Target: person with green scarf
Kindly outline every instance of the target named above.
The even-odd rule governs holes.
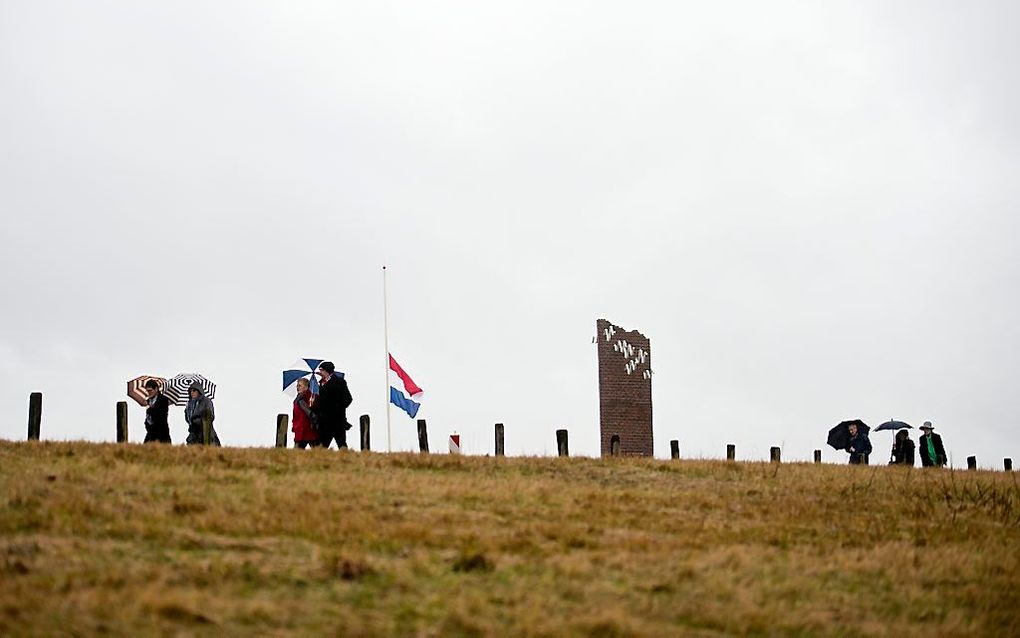
[[[941,437],[933,432],[934,428],[930,421],[925,421],[920,428],[924,433],[919,439],[918,446],[918,451],[920,455],[923,467],[943,467],[946,463],[946,454]]]

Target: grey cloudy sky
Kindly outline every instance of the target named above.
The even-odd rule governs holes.
[[[574,453],[598,454],[595,318],[642,331],[652,339],[656,453],[668,457],[668,440],[679,437],[684,456],[718,456],[734,441],[741,456],[764,458],[770,445],[783,445],[785,458],[809,458],[830,425],[842,419],[934,421],[957,465],[972,453],[987,467],[1020,455],[1020,351],[1018,230],[1020,5],[1008,2],[685,3],[531,2],[0,2],[0,297],[0,438],[24,439],[29,392],[45,392],[43,438],[113,440],[115,405],[127,379],[142,373],[202,372],[218,383],[217,428],[228,445],[271,445],[275,415],[290,409],[279,389],[279,372],[299,356],[331,357],[350,378],[355,413],[374,416],[374,447],[385,446],[381,264],[389,267],[391,350],[426,391],[423,410],[436,448],[456,429],[469,453],[491,452],[493,422],[506,422],[508,454],[553,454],[556,427],[570,428]],[[414,423],[394,411],[394,448],[414,447]],[[185,438],[182,411],[170,413],[174,440]],[[132,437],[141,439],[143,410],[133,406]],[[876,434],[875,447],[883,453],[892,436]],[[825,460],[844,462],[846,456],[826,448]]]

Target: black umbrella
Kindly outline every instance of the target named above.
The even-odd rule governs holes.
[[[893,430],[908,429],[912,429],[912,426],[904,422],[895,420],[891,420],[881,424],[874,431]]]
[[[871,429],[863,421],[856,419],[841,422],[829,431],[827,440],[827,444],[838,450],[845,450],[849,445],[850,438],[849,425],[856,425],[859,431],[866,433]]]

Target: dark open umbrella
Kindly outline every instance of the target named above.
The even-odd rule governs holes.
[[[862,420],[856,419],[841,422],[829,431],[827,440],[827,444],[838,450],[845,450],[849,445],[850,438],[849,425],[857,425],[858,429],[866,434],[870,429]]]
[[[895,420],[890,420],[876,427],[875,431],[893,430],[906,429],[912,429],[912,426],[904,422]]]

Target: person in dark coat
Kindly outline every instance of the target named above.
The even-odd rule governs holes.
[[[293,403],[292,431],[294,432],[294,439],[295,447],[303,449],[309,446],[316,447],[320,446],[319,435],[313,424],[311,406],[313,402],[313,397],[307,379],[302,378],[297,381],[297,395]]]
[[[347,448],[346,431],[351,427],[346,418],[346,409],[352,402],[352,396],[345,380],[338,375],[334,374],[335,368],[332,362],[326,361],[320,364],[317,373],[320,377],[320,384],[319,393],[312,405],[313,420],[318,428],[319,436],[322,446],[328,448],[335,438],[338,449]]]
[[[868,464],[868,456],[872,450],[872,445],[866,432],[858,428],[857,424],[850,424],[848,427],[850,438],[846,450],[850,455],[849,464]]]
[[[923,467],[941,467],[945,465],[947,460],[946,454],[941,437],[933,432],[934,428],[930,421],[925,421],[920,428],[924,433],[919,439],[918,443],[919,453]]]
[[[215,418],[214,406],[212,400],[205,396],[201,387],[198,383],[191,385],[189,390],[190,398],[185,408],[185,418],[188,424],[189,432],[186,441],[187,445],[199,445],[204,444],[203,427],[203,418],[208,418],[210,422],[211,437],[210,444],[214,446],[221,446],[218,436],[211,423]]]
[[[145,420],[146,435],[144,439],[144,443],[171,443],[168,420],[169,400],[162,393],[157,382],[153,379],[148,379],[143,386],[148,397]]]
[[[915,462],[915,446],[913,442],[910,438],[908,432],[905,430],[899,430],[895,436],[892,452],[892,460],[889,464],[913,466]]]

